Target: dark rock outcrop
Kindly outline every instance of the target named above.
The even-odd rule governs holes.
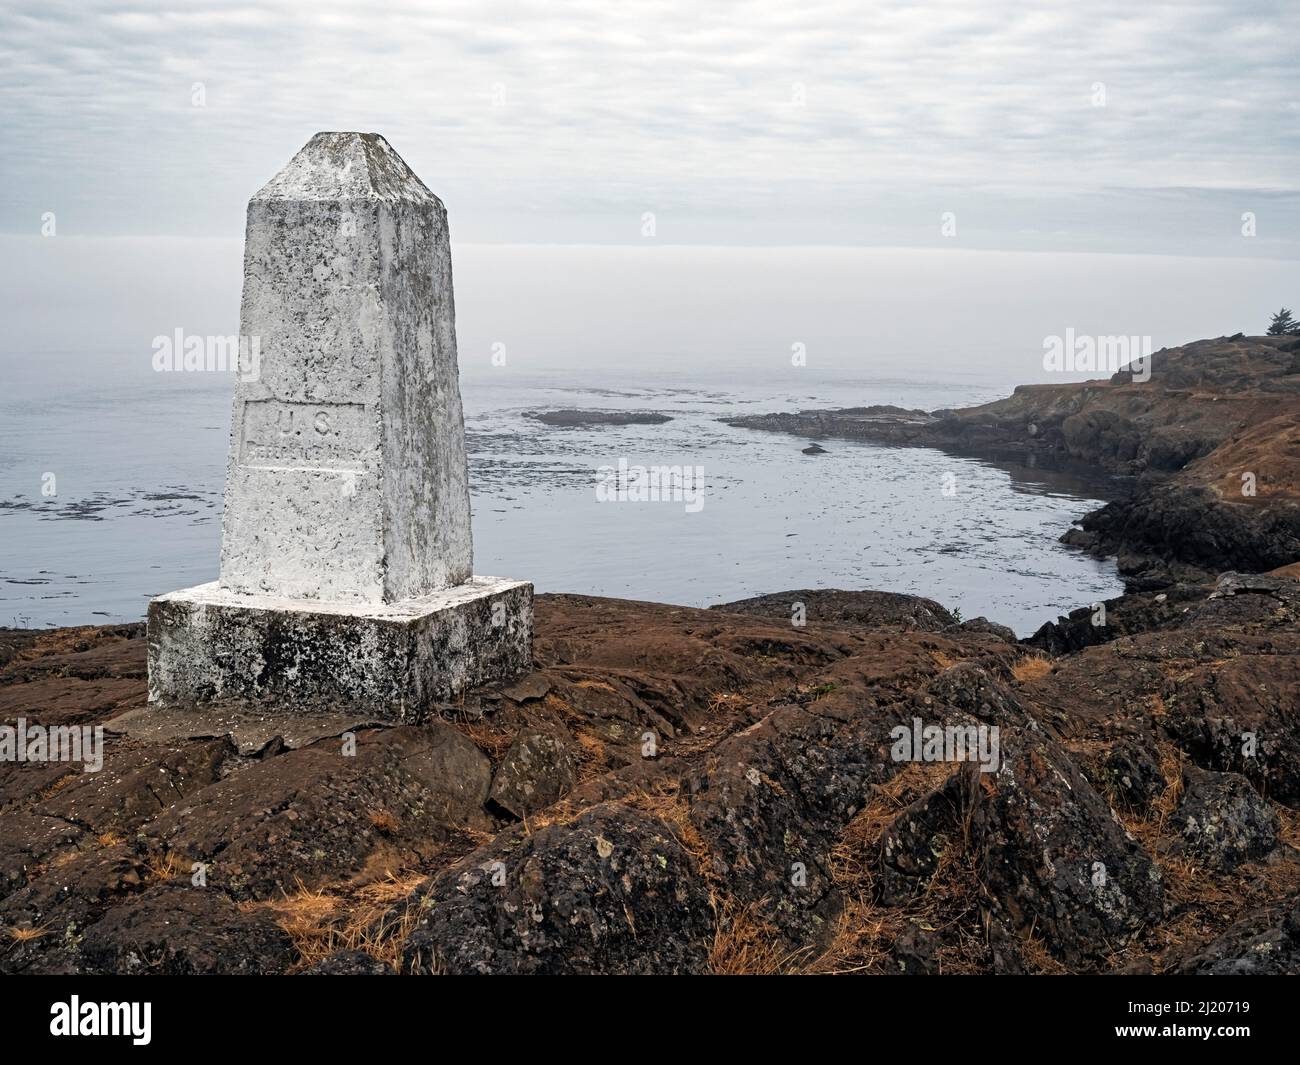
[[[303,975],[362,975],[366,976],[381,975],[396,975],[395,970],[388,963],[360,950],[345,950],[333,954],[301,971]]]
[[[220,891],[193,886],[187,878],[154,886],[128,903],[119,904],[85,930],[80,947],[84,968],[92,972],[130,975],[259,974],[282,972],[297,959],[290,939],[268,911],[242,911]]]
[[[354,973],[410,972],[1113,972],[1296,967],[1282,904],[1300,888],[1293,814],[1268,808],[1300,805],[1300,584],[1283,571],[1122,597],[1108,604],[1106,632],[1066,617],[1036,647],[1009,641],[994,623],[959,623],[937,603],[911,597],[829,590],[780,593],[709,610],[575,596],[538,596],[534,672],[518,684],[473,691],[441,721],[360,729],[353,738],[304,733],[301,744],[240,745],[210,731],[110,735],[101,774],[62,764],[0,762],[0,972],[264,972]],[[143,640],[115,629],[80,629],[5,639],[12,655],[0,671],[0,715],[83,723],[109,720],[144,702]],[[918,725],[989,744],[901,750]],[[548,758],[515,757],[542,735],[561,741]],[[1164,785],[1186,776],[1181,806]],[[521,799],[514,813],[499,799],[510,790]]]
[[[1231,870],[1244,862],[1265,858],[1277,844],[1279,825],[1278,816],[1241,775],[1230,773],[1219,773],[1188,767],[1183,774],[1184,796],[1171,818],[1172,827],[1180,836],[1175,845],[1178,850],[1220,869]]]
[[[977,799],[970,813],[970,829],[993,910],[1013,929],[1036,932],[1055,955],[1072,968],[1096,961],[1163,915],[1163,876],[1159,867],[1117,820],[1112,811],[1060,747],[1031,726],[1002,729],[1002,768],[971,785]]]
[[[656,412],[583,410],[579,409],[565,409],[545,411],[527,412],[525,416],[544,424],[556,427],[646,425],[661,424],[672,420],[670,416]]]
[[[628,809],[597,806],[571,822],[549,825],[530,836],[510,832],[437,876],[416,895],[420,917],[407,939],[402,964],[411,973],[504,973],[603,974],[702,973],[707,967],[714,919],[706,889],[688,854],[663,821]]]
[[[1153,802],[1164,792],[1168,785],[1159,763],[1159,757],[1154,744],[1149,737],[1124,736],[1114,742],[1095,772],[1099,787],[1117,809],[1143,814],[1150,812]]]
[[[1174,971],[1190,975],[1295,975],[1300,973],[1300,897],[1295,897],[1282,904],[1268,907],[1239,921],[1212,941],[1188,954],[1179,961]]]
[[[938,603],[922,597],[880,591],[848,591],[833,589],[808,589],[760,596],[713,606],[713,610],[781,620],[798,627],[805,625],[837,626],[890,627],[936,632],[957,623],[956,618]]]
[[[523,818],[556,802],[571,790],[577,778],[577,759],[571,739],[560,729],[525,728],[519,732],[495,772],[487,798],[489,802],[518,818]]]

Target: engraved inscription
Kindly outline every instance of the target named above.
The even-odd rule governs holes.
[[[369,438],[364,404],[344,403],[305,403],[274,400],[253,400],[245,403],[239,463],[245,467],[361,470],[365,464],[364,455]]]

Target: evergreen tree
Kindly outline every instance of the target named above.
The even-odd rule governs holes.
[[[1293,318],[1289,309],[1283,308],[1272,316],[1271,322],[1267,331],[1268,335],[1300,335],[1300,323]]]

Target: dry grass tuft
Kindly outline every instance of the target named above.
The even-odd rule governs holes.
[[[1028,683],[1039,679],[1052,672],[1054,665],[1052,661],[1044,656],[1033,655],[1024,658],[1013,666],[1011,672],[1013,677],[1017,683]]]
[[[1214,870],[1189,857],[1169,850],[1172,834],[1167,822],[1183,796],[1182,771],[1187,756],[1171,743],[1159,741],[1160,770],[1169,784],[1144,817],[1119,813],[1122,824],[1159,863],[1163,872],[1169,918],[1115,955],[1111,962],[1116,967],[1140,961],[1149,962],[1157,973],[1173,966],[1190,948],[1210,941],[1249,911],[1300,891],[1300,862],[1291,859],[1274,863],[1249,863],[1230,873]],[[1281,840],[1294,846],[1300,841],[1300,812],[1273,804],[1281,823]]]
[[[752,905],[743,907],[728,898],[722,905],[717,915],[714,940],[711,946],[709,964],[711,972],[716,975],[775,975],[790,971],[800,952],[792,953],[783,945],[779,933],[770,925],[757,916],[756,907]]]
[[[499,764],[514,740],[514,732],[495,729],[481,722],[459,722],[455,725],[487,756],[494,766]]]
[[[573,734],[580,749],[579,754],[584,766],[590,766],[603,771],[607,765],[608,753],[608,748],[606,743],[598,737],[585,730],[577,730]]]
[[[48,933],[48,926],[44,925],[36,927],[11,927],[7,929],[7,934],[12,941],[20,943],[32,941],[42,937]]]
[[[142,863],[145,871],[145,880],[150,881],[167,881],[173,879],[183,871],[188,871],[188,863],[177,852],[169,851],[164,854],[151,854],[145,857]]]
[[[397,832],[399,825],[397,817],[385,808],[368,811],[368,820],[377,831],[385,835],[392,835]]]
[[[871,800],[845,827],[832,854],[832,870],[851,882],[866,870],[865,863],[873,854],[885,829],[903,809],[940,787],[954,772],[953,764],[940,762],[926,763],[916,762],[907,764],[889,780],[873,787]]]
[[[928,652],[935,664],[941,672],[950,668],[958,661],[942,651],[932,649]]]
[[[748,704],[745,697],[736,693],[728,692],[715,692],[709,696],[708,710],[710,714],[720,713],[742,708]]]
[[[970,845],[968,826],[959,821],[942,841],[936,873],[918,896],[894,907],[876,904],[876,862],[883,832],[904,808],[942,786],[955,769],[949,763],[918,763],[907,766],[887,782],[876,787],[866,807],[846,827],[831,854],[831,875],[846,903],[827,948],[815,958],[800,960],[793,969],[798,972],[832,974],[899,972],[900,964],[894,946],[903,936],[917,932],[929,939],[933,968],[940,973],[971,974],[987,972],[989,962],[988,895],[979,875],[979,857]],[[1019,941],[1027,968],[1040,974],[1064,971],[1031,932]]]
[[[666,779],[657,783],[653,790],[643,789],[624,798],[624,803],[630,807],[646,812],[664,822],[676,841],[686,851],[700,875],[710,882],[712,894],[712,873],[709,850],[689,816],[689,804],[683,792],[682,781],[675,779]]]
[[[409,872],[403,875],[389,874],[382,879],[356,888],[347,894],[333,894],[321,889],[310,890],[300,882],[292,895],[286,894],[282,899],[241,904],[243,910],[270,909],[277,917],[277,922],[289,936],[300,958],[294,970],[306,968],[341,950],[361,950],[397,968],[405,940],[419,917],[418,907],[410,907],[394,917],[388,916],[403,899],[410,897],[426,878],[423,872]]]

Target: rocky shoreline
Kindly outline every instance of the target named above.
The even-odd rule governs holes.
[[[1149,381],[1137,381],[1125,370],[1108,380],[1018,387],[1009,398],[971,408],[930,412],[885,406],[751,415],[723,419],[730,425],[792,434],[815,440],[843,438],[896,446],[937,448],[964,455],[1045,467],[1082,467],[1114,476],[1121,497],[1086,516],[1061,539],[1098,557],[1115,557],[1129,591],[1156,590],[1186,580],[1205,581],[1226,570],[1265,571],[1300,559],[1300,341],[1288,336],[1238,336],[1203,340],[1153,354]]]
[[[545,425],[563,428],[604,426],[651,425],[661,424],[671,421],[671,416],[659,412],[647,411],[604,411],[584,409],[560,409],[525,412],[524,416]]]
[[[795,591],[704,610],[576,596],[539,596],[534,671],[513,684],[478,689],[454,706],[430,707],[422,724],[329,721],[324,729],[294,726],[292,707],[269,708],[269,732],[250,741],[213,727],[149,736],[115,723],[145,702],[145,643],[141,626],[0,632],[0,717],[58,725],[107,725],[103,771],[91,775],[70,764],[0,763],[0,972],[25,972],[868,972],[1298,972],[1300,957],[1300,582],[1283,572],[1113,600],[1104,627],[1069,618],[1022,643],[983,619],[960,621],[934,601],[888,593]],[[997,728],[1000,766],[895,758],[895,736],[916,727]]]
[[[1089,516],[1066,537],[1086,550],[1119,552],[1129,593],[1047,624],[1025,641],[990,619],[962,619],[929,598],[870,591],[793,590],[703,609],[572,595],[537,596],[532,671],[510,682],[476,687],[454,703],[411,708],[401,724],[381,714],[307,714],[293,705],[228,707],[229,714],[167,716],[148,708],[143,625],[0,631],[0,724],[105,729],[100,772],[67,762],[0,760],[0,973],[1300,973],[1300,561],[1296,547],[1297,357],[1283,339],[1235,337],[1160,353],[1149,385],[1124,380],[1026,388],[986,408],[929,414],[880,408],[732,419],[757,429],[1087,463],[1132,480],[1133,492]],[[1256,495],[1240,496],[1243,472],[1255,475]],[[978,740],[958,758],[947,743]]]

